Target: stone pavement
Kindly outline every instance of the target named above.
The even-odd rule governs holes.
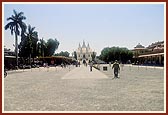
[[[140,68],[134,67],[124,66],[120,73],[120,79],[113,79],[113,74],[110,72],[106,72],[102,73],[95,69],[91,73],[89,70],[89,66],[87,67],[82,66],[77,68],[70,66],[72,67],[64,68],[59,67],[41,68],[40,69],[36,68],[31,70],[30,69],[23,71],[23,70],[8,72],[8,76],[4,79],[4,106],[2,106],[5,112],[12,111],[52,111],[56,112],[61,111],[61,112],[70,111],[77,111],[81,112],[84,111],[103,112],[124,111],[164,111],[165,106],[164,99],[164,70],[155,68]]]
[[[86,67],[86,66],[81,65],[81,67],[78,67],[68,73],[61,78],[64,79],[103,79],[107,78],[105,79],[109,78],[104,74],[98,70],[93,67],[91,72],[89,66]]]

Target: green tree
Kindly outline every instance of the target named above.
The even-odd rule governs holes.
[[[28,39],[26,35],[24,34],[26,33],[22,34],[21,39],[21,41],[19,45],[18,44],[19,52],[19,56],[25,58],[29,56],[29,53],[27,49],[28,41]]]
[[[123,63],[126,63],[127,61],[132,59],[133,55],[131,51],[126,48],[112,47],[111,48],[107,47],[105,48],[101,51],[101,55],[99,56],[101,60],[106,61],[104,62],[109,62],[117,60]]]
[[[47,46],[45,45],[47,45],[44,39],[43,38],[41,39],[37,42],[37,51],[38,57],[44,57],[44,52],[45,54],[44,50],[45,50]]]
[[[60,44],[58,40],[56,39],[54,39],[50,38],[49,40],[48,38],[46,45],[45,43],[44,52],[44,56],[52,56],[54,53],[56,49],[58,49],[59,44]]]
[[[70,53],[66,51],[65,52],[61,51],[60,53],[55,54],[55,56],[62,56],[69,57],[69,55]]]
[[[41,39],[37,42],[37,53],[39,57],[52,56],[54,53],[56,49],[58,49],[59,44],[60,44],[58,40],[57,39],[53,39],[51,38],[47,40],[47,43],[43,38]]]
[[[26,24],[22,21],[26,19],[26,17],[22,15],[25,13],[21,12],[17,13],[14,9],[13,11],[14,15],[10,16],[12,17],[7,18],[7,21],[11,21],[5,26],[5,30],[10,29],[11,30],[11,34],[12,36],[14,32],[15,34],[15,45],[16,59],[16,66],[18,66],[18,37],[20,34],[20,30],[23,34],[26,29]]]
[[[26,58],[30,57],[29,58],[29,62],[31,65],[31,59],[32,57],[34,62],[34,58],[38,55],[37,52],[37,48],[38,34],[35,30],[34,32],[35,28],[36,27],[31,27],[31,25],[28,25],[28,29],[26,33],[24,34],[22,34],[21,43],[20,41],[19,50],[19,56]]]
[[[101,52],[100,59],[106,62],[110,61],[109,60],[109,53],[110,49],[111,48],[108,47],[104,48]]]
[[[27,34],[28,42],[28,46],[27,47],[29,51],[29,54],[30,58],[29,56],[30,63],[31,65],[31,59],[33,56],[33,60],[34,62],[34,57],[36,57],[37,53],[36,54],[37,50],[36,52],[37,48],[38,34],[35,30],[34,32],[35,28],[36,27],[31,27],[31,25],[28,25],[28,30]]]

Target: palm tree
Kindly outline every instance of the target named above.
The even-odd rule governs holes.
[[[41,39],[40,40],[38,44],[39,50],[38,48],[39,52],[39,56],[44,57],[46,55],[44,54],[46,47],[46,43],[44,39],[43,38]]]
[[[31,25],[28,25],[28,34],[27,32],[28,43],[29,45],[28,46],[30,50],[30,65],[31,63],[31,59],[32,55],[34,52],[33,51],[37,49],[32,49],[34,48],[32,47],[36,48],[36,45],[38,40],[38,36],[36,31],[34,31],[35,29],[35,27],[31,27]],[[35,44],[35,47],[34,46]]]
[[[20,29],[22,34],[23,33],[24,33],[26,29],[26,24],[22,21],[26,19],[26,17],[22,15],[25,13],[21,12],[18,13],[14,10],[13,9],[14,15],[10,16],[12,17],[7,18],[7,21],[11,21],[5,26],[5,30],[10,29],[11,30],[11,34],[12,36],[14,32],[15,34],[15,46],[16,60],[16,65],[18,68],[18,37],[20,34]]]

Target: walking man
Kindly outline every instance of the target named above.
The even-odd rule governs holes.
[[[90,71],[92,71],[93,63],[92,61],[90,64]]]
[[[116,59],[114,63],[113,62],[112,70],[114,67],[114,78],[119,78],[118,75],[118,74],[120,70],[119,64]]]

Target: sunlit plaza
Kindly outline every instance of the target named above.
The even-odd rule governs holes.
[[[79,67],[70,66],[66,68],[59,67],[41,68],[36,68],[24,70],[18,70],[9,72],[7,78],[4,79],[4,110],[7,111],[70,111],[164,111],[164,67],[142,67],[126,65],[122,68],[118,79],[113,78],[112,70],[101,72],[94,68],[92,72],[90,72],[89,67],[82,65]],[[108,64],[103,66],[109,66]]]
[[[166,112],[166,34],[165,29],[166,3],[138,3],[127,4],[121,3],[116,4],[110,3],[102,3],[97,2],[93,3],[76,3],[72,4],[68,3],[50,3],[46,4],[42,3],[25,4],[27,3],[14,4],[3,3],[2,6],[2,55],[2,112],[10,113],[17,112],[29,112],[36,113],[43,112],[50,113],[67,112],[82,113],[86,112],[121,113],[130,113],[144,112],[151,113],[162,113]]]

